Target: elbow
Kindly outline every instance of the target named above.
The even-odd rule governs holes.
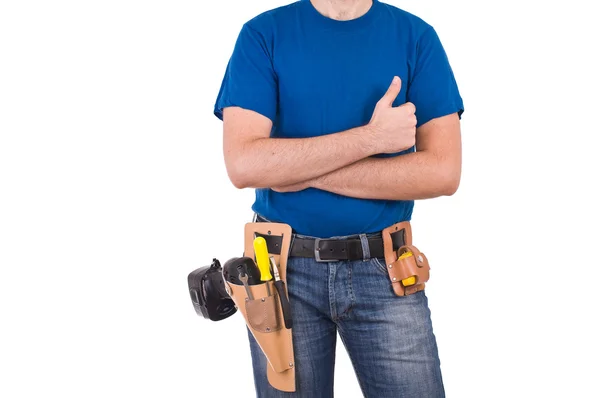
[[[239,164],[241,162],[232,162],[235,164],[227,164],[226,168],[228,176],[231,182],[235,188],[239,189],[250,188],[252,185],[250,179],[250,173],[248,173],[244,167]]]
[[[229,177],[231,182],[235,188],[239,189],[250,188],[251,186],[243,177],[239,176],[234,176],[230,175]]]
[[[226,169],[229,178],[234,187],[238,189],[253,188],[260,188],[259,184],[260,178],[256,178],[262,173],[255,168],[256,164],[252,162],[247,161],[244,156],[239,156],[231,159],[226,159]]]
[[[261,162],[257,159],[256,152],[250,142],[246,142],[242,146],[241,142],[236,145],[224,145],[224,157],[227,174],[229,179],[234,187],[238,189],[251,188],[259,188],[258,184],[262,181],[263,170],[261,168]]]
[[[444,170],[440,175],[440,191],[441,196],[451,196],[455,194],[458,190],[460,184],[461,174],[460,169],[449,167]]]
[[[445,161],[439,163],[437,169],[437,177],[433,179],[437,181],[436,188],[436,192],[438,196],[451,196],[455,194],[459,188],[461,177],[461,163],[454,161]]]
[[[460,178],[455,178],[451,179],[448,179],[445,183],[444,188],[444,192],[441,194],[444,196],[451,196],[455,194],[458,190],[460,183]]]

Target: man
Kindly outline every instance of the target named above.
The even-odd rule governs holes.
[[[340,335],[354,366],[363,394],[367,397],[444,397],[444,392],[436,344],[424,290],[405,296],[394,295],[383,258],[370,256],[370,244],[386,226],[411,219],[414,200],[454,194],[459,185],[461,165],[460,118],[464,108],[448,59],[434,28],[415,16],[377,0],[302,0],[261,14],[245,24],[240,32],[215,105],[215,114],[224,121],[224,156],[229,177],[237,188],[256,188],[256,200],[252,208],[258,219],[291,224],[297,238],[345,239],[360,241],[360,253],[346,256],[340,261],[328,261],[325,253],[289,258],[287,280],[294,321],[293,341],[296,359],[296,393],[283,393],[271,387],[266,379],[266,360],[251,335],[250,339],[257,396],[261,398],[284,397],[332,398],[336,331]]]

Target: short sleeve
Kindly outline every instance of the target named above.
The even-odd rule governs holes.
[[[214,113],[219,119],[223,120],[223,107],[235,106],[251,110],[261,114],[274,121],[277,113],[277,81],[269,51],[270,46],[264,36],[245,23],[238,37],[231,57],[228,63],[219,93],[214,108]]]
[[[437,34],[431,26],[422,34],[417,44],[416,59],[412,75],[407,92],[407,99],[416,106],[417,128],[435,118],[448,115],[457,112],[460,118],[464,110],[463,102],[459,92],[455,78],[445,51]]]

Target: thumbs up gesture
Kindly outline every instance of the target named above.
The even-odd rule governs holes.
[[[368,126],[375,135],[376,144],[379,149],[379,153],[393,153],[405,150],[415,145],[416,128],[417,120],[415,114],[416,109],[413,103],[408,102],[397,107],[392,106],[394,101],[400,92],[402,83],[399,77],[395,76],[389,88],[382,98],[378,101]]]

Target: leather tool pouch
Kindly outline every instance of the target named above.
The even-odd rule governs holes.
[[[382,234],[384,245],[384,254],[389,277],[394,291],[397,296],[404,296],[413,294],[424,289],[426,283],[429,279],[429,275],[430,267],[427,258],[416,247],[412,245],[412,234],[411,227],[409,222],[402,222],[393,225],[383,230]]]
[[[294,355],[292,341],[292,329],[285,326],[282,302],[287,304],[287,300],[281,300],[273,280],[249,286],[253,299],[249,299],[244,286],[231,283],[226,280],[226,287],[230,296],[243,316],[251,332],[267,359],[267,377],[270,384],[276,389],[287,392],[295,392],[295,380]],[[265,237],[269,254],[274,258],[279,270],[280,277],[284,284],[283,291],[287,297],[286,280],[286,268],[292,233],[291,227],[287,224],[258,222],[245,224],[245,242],[244,257],[254,258],[253,241],[256,235]],[[286,305],[287,314],[289,318],[289,309]]]

